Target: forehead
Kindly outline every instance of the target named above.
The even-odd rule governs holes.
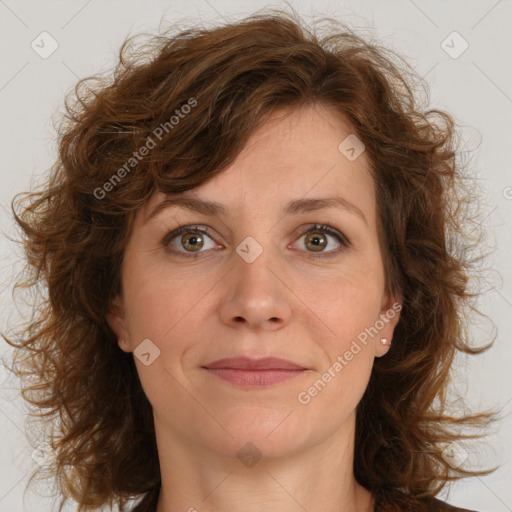
[[[255,217],[271,210],[282,213],[284,204],[299,199],[340,196],[350,202],[363,211],[370,222],[375,216],[375,192],[373,180],[369,170],[369,162],[362,143],[346,118],[323,105],[315,105],[298,109],[277,111],[252,135],[233,163],[220,173],[198,187],[183,194],[222,203],[227,206],[229,213],[239,216]],[[158,192],[150,200],[143,210],[141,216],[144,223],[148,221],[155,207],[167,198],[165,194]]]

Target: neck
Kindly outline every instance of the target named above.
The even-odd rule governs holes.
[[[373,512],[373,496],[369,491],[357,483],[353,474],[353,435],[340,435],[336,433],[319,445],[284,456],[263,457],[253,464],[245,464],[237,457],[238,447],[230,457],[213,451],[206,446],[191,442],[186,437],[180,438],[177,432],[163,436],[164,428],[155,417],[155,423],[161,470],[162,484],[156,512],[186,511],[191,512],[235,512],[241,510],[245,512],[296,512],[300,510],[321,510],[325,512],[355,511],[360,512]],[[244,446],[244,442],[239,440],[237,446]]]

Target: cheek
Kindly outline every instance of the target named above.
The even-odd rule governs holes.
[[[207,302],[202,300],[210,288],[203,280],[186,278],[161,272],[157,273],[146,267],[145,271],[126,280],[125,292],[127,312],[126,316],[132,351],[135,351],[134,358],[141,384],[148,399],[157,410],[167,410],[169,397],[179,401],[186,378],[183,373],[182,363],[188,352],[195,350],[192,343],[193,333],[201,329],[196,319],[206,313],[203,309]],[[151,361],[147,366],[138,356],[142,351],[138,348],[144,340],[150,340],[149,349]],[[188,403],[185,395],[183,406]]]
[[[211,289],[215,282],[212,276],[208,277],[206,273],[200,276],[195,272],[182,269],[178,272],[160,265],[149,265],[134,259],[126,268],[124,286],[125,290],[127,309],[127,323],[133,342],[147,338],[153,339],[158,342],[170,338],[176,338],[175,334],[186,327],[190,328],[190,321],[196,316],[198,308],[201,309],[201,303]]]
[[[310,312],[309,316],[322,330],[322,335],[331,356],[347,349],[353,339],[372,327],[379,318],[381,307],[383,281],[381,276],[368,273],[354,271],[345,273],[328,280],[321,284],[316,283],[309,287],[309,296],[305,295]],[[302,293],[306,293],[305,287]]]
[[[369,377],[375,356],[374,345],[378,336],[378,332],[375,328],[375,324],[378,319],[379,305],[377,298],[369,293],[362,293],[358,290],[352,296],[344,295],[336,301],[331,302],[330,317],[326,320],[334,333],[324,338],[322,342],[324,351],[327,357],[326,361],[327,367],[324,371],[330,371],[330,375],[336,375],[335,381],[345,381],[344,387],[360,387]]]
[[[304,412],[308,417],[313,418],[317,415],[322,416],[327,428],[334,428],[346,419],[354,410],[361,399],[368,384],[375,357],[373,336],[377,337],[372,329],[379,318],[381,296],[375,286],[354,280],[349,283],[346,279],[342,284],[337,286],[335,290],[323,294],[323,299],[314,301],[315,312],[319,318],[315,320],[317,329],[315,341],[324,355],[322,366],[297,398],[299,403],[305,407]]]
[[[135,352],[134,358],[141,383],[150,402],[156,405],[162,396],[162,390],[176,397],[189,377],[185,374],[191,362],[199,361],[209,331],[205,332],[205,320],[213,315],[215,311],[210,298],[218,279],[206,273],[199,275],[197,271],[171,272],[158,266],[146,266],[137,272],[131,272],[128,265],[125,290],[127,313],[127,324],[130,337],[130,349]],[[145,342],[157,356],[147,367],[136,355],[141,352],[141,342],[148,339],[151,343]],[[199,332],[203,343],[195,342]]]

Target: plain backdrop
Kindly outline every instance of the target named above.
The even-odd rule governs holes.
[[[508,0],[372,0],[296,1],[291,2],[296,11],[308,19],[321,15],[336,17],[402,54],[430,85],[430,107],[448,110],[458,123],[464,141],[461,156],[471,159],[473,172],[484,190],[485,227],[496,250],[490,260],[493,271],[488,274],[489,288],[479,302],[482,311],[490,316],[497,328],[495,347],[483,355],[461,360],[459,370],[466,403],[473,407],[495,407],[504,418],[471,456],[487,465],[500,464],[500,469],[490,476],[463,480],[442,492],[441,497],[456,505],[485,512],[512,512],[512,389],[511,382],[512,344],[510,338],[512,323],[511,255],[512,179],[512,142],[510,126],[512,107],[512,79],[510,33],[512,25],[512,2]],[[0,224],[3,232],[0,243],[2,330],[14,325],[24,307],[12,305],[12,279],[21,267],[21,253],[5,235],[17,236],[10,212],[10,203],[15,193],[26,190],[43,175],[56,159],[56,145],[52,117],[62,110],[64,96],[80,78],[110,69],[115,64],[119,47],[127,35],[142,32],[156,32],[163,15],[165,23],[184,19],[223,22],[243,17],[263,7],[287,7],[283,2],[268,3],[254,0],[104,1],[94,0],[30,1],[0,0]],[[0,512],[50,512],[58,509],[44,486],[37,493],[23,493],[29,473],[36,463],[31,455],[35,447],[25,433],[26,410],[15,381],[0,368]],[[480,322],[470,327],[483,341],[491,331],[489,325]],[[44,52],[59,44],[50,56],[45,56],[40,42],[38,52],[33,47],[44,36]],[[2,340],[0,344],[0,354],[6,356],[11,348]]]

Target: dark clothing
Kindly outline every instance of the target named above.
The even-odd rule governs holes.
[[[419,498],[412,497],[397,490],[374,490],[375,500],[374,512],[478,512],[473,510],[459,508],[449,504],[434,497],[430,496]]]

